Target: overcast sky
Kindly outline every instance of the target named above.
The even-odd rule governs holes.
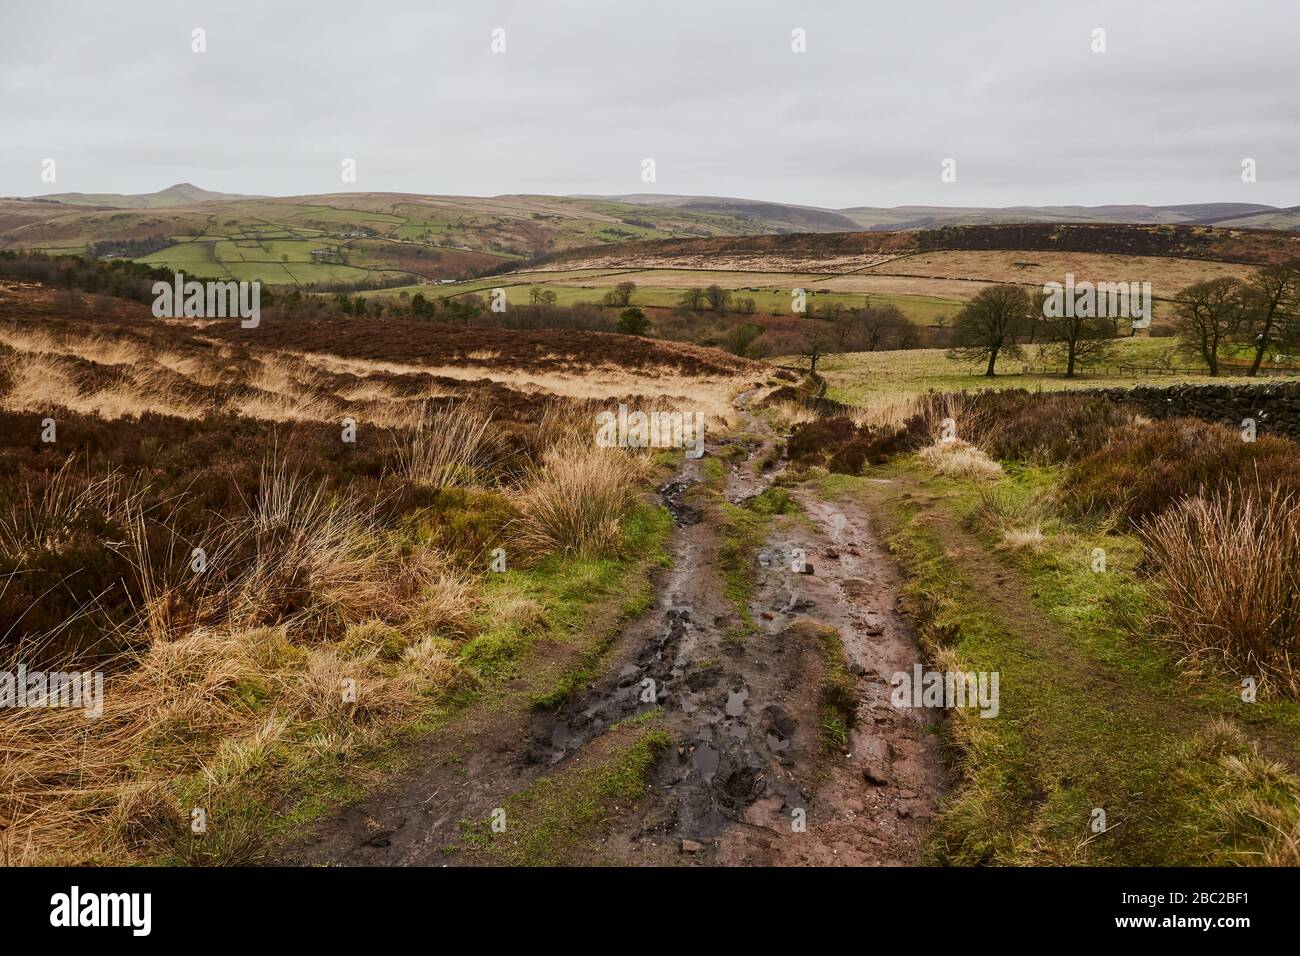
[[[617,0],[250,2],[4,0],[0,7],[0,196],[64,192],[149,192],[183,180],[220,191],[283,195],[361,190],[456,194],[653,192],[733,196],[826,206],[1078,204],[1233,201],[1300,204],[1300,3],[1295,0],[1126,0],[1122,2],[877,0]],[[356,159],[356,185],[340,182],[342,159]],[[956,159],[957,182],[939,181],[944,158]],[[44,158],[56,159],[57,183],[40,181]],[[1244,158],[1257,161],[1257,183],[1241,182]],[[641,182],[642,159],[655,159],[656,183]],[[491,52],[493,28],[505,29],[505,53]],[[206,30],[206,53],[192,52],[194,28]],[[806,30],[806,53],[792,52],[794,29]],[[1094,28],[1105,29],[1105,53],[1092,53]]]

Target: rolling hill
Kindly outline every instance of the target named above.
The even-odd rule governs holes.
[[[179,270],[196,277],[230,278],[317,289],[410,285],[498,273],[541,261],[568,261],[576,249],[599,269],[639,256],[689,261],[692,268],[709,268],[708,256],[767,257],[774,239],[800,268],[846,268],[867,252],[893,255],[930,248],[926,242],[958,243],[954,248],[1038,248],[1036,234],[1013,231],[1028,225],[1190,227],[1270,228],[1284,233],[1300,231],[1300,210],[1231,202],[1172,206],[1060,206],[993,208],[905,206],[890,208],[856,207],[840,210],[733,198],[639,194],[612,197],[521,195],[486,197],[363,192],[281,197],[260,197],[218,193],[183,182],[149,195],[59,193],[24,199],[0,199],[0,248],[138,260]],[[1175,252],[1146,250],[1155,240],[1141,232],[1107,233],[1102,244],[1137,245],[1126,254],[1203,255],[1204,240]],[[1090,250],[1100,233],[1070,233]],[[938,239],[917,239],[954,228],[975,230]]]
[[[254,196],[221,193],[203,189],[189,183],[180,183],[154,193],[144,194],[94,194],[74,193],[49,194],[33,198],[69,205],[130,209],[161,208],[213,201],[228,201],[259,198]]]
[[[630,194],[606,198],[628,203],[754,217],[774,225],[770,232],[912,231],[958,225],[985,225],[1031,223],[1213,224],[1221,221],[1238,227],[1300,229],[1300,214],[1296,210],[1249,203],[1209,203],[1160,206],[1132,205],[1072,206],[955,207],[912,205],[892,207],[861,206],[836,209],[717,197]]]

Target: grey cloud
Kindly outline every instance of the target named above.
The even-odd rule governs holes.
[[[48,191],[146,192],[186,179],[219,191],[278,194],[338,191],[340,158],[357,158],[360,189],[469,194],[666,192],[740,196],[827,206],[919,204],[976,205],[1255,201],[1287,206],[1300,202],[1299,70],[1294,53],[1300,10],[1291,0],[1098,2],[761,2],[730,0],[463,2],[310,3],[52,2],[0,11],[0,195],[29,195]],[[39,182],[40,160],[48,155],[60,162],[54,188]],[[649,187],[638,179],[642,156],[657,159],[659,182]],[[1259,183],[1240,183],[1240,160],[1248,155],[1259,162]],[[950,155],[958,160],[958,183],[939,182],[939,162]],[[507,29],[508,53],[489,53],[490,30]],[[190,30],[207,29],[208,53],[190,53]],[[808,53],[791,53],[790,31],[807,29]],[[1107,53],[1088,50],[1094,26],[1107,30]]]

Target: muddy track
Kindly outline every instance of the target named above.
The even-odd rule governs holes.
[[[921,843],[945,782],[937,738],[922,712],[894,710],[888,700],[890,675],[922,659],[913,634],[897,608],[899,580],[861,508],[820,501],[808,488],[790,488],[803,514],[777,517],[761,553],[751,556],[757,578],[748,609],[757,631],[745,634],[737,609],[722,595],[720,500],[703,486],[701,462],[689,460],[659,492],[677,525],[669,546],[674,565],[660,583],[655,607],[624,628],[604,658],[603,675],[554,713],[499,712],[459,736],[465,755],[432,744],[422,765],[318,827],[310,841],[286,853],[287,862],[380,865],[442,865],[492,861],[457,852],[462,821],[481,820],[541,775],[556,771],[616,723],[653,709],[675,745],[653,767],[649,795],[587,855],[593,863],[664,864],[888,865],[918,862]],[[761,493],[773,480],[759,468],[776,439],[763,417],[748,411],[749,392],[736,399],[741,428],[708,450],[739,444],[744,454],[730,458],[721,497],[735,505]],[[828,748],[821,739],[821,689],[827,662],[823,632],[835,628],[856,687],[859,718],[846,748]],[[801,554],[804,572],[793,570]]]

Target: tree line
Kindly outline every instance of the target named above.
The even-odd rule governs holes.
[[[1204,363],[1212,377],[1222,371],[1221,353],[1226,349],[1238,349],[1252,356],[1246,375],[1255,377],[1267,357],[1278,357],[1300,351],[1300,260],[1261,267],[1243,279],[1227,277],[1199,282],[1184,288],[1173,304],[1172,328],[1180,353]],[[1103,364],[1112,357],[1117,340],[1125,334],[1117,318],[1075,314],[1050,317],[1044,313],[1044,294],[1016,285],[1003,284],[983,288],[958,314],[954,322],[951,357],[985,364],[985,376],[994,376],[999,358],[1023,359],[1025,346],[1036,344],[1063,364],[1066,377],[1074,377],[1086,366]]]

